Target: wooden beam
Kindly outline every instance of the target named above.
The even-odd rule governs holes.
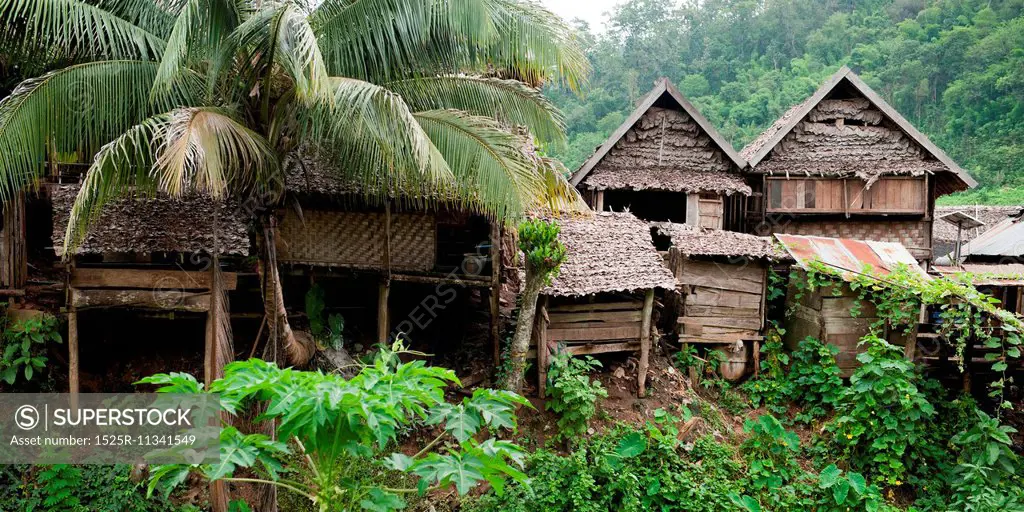
[[[208,290],[212,285],[211,272],[175,270],[122,269],[114,268],[75,268],[71,274],[71,286],[75,288],[137,288],[150,290],[161,289],[194,290]],[[235,290],[237,286],[237,274],[232,272],[222,272],[225,290]]]
[[[640,339],[640,354],[638,374],[638,396],[642,398],[646,393],[646,381],[649,364],[649,357],[651,337],[651,320],[653,307],[654,291],[653,289],[646,291],[642,313]]]
[[[385,279],[380,282],[378,289],[378,294],[377,337],[379,343],[387,343],[389,332],[388,303],[390,287],[390,281]]]
[[[594,210],[600,212],[604,210],[604,190],[599,190],[594,194],[596,195],[595,206]]]
[[[634,340],[629,342],[607,343],[596,343],[580,345],[570,345],[565,347],[565,350],[574,356],[583,355],[589,355],[605,353],[622,352],[630,352],[640,349],[640,344]]]
[[[78,405],[79,381],[79,353],[78,334],[77,311],[73,306],[68,311],[68,325],[69,377],[69,388],[71,408],[76,410]]]
[[[491,287],[491,281],[489,277],[481,278],[473,278],[466,276],[449,277],[399,274],[392,274],[390,280],[426,284],[448,284],[457,286],[476,287]]]
[[[210,297],[208,292],[189,293],[178,290],[140,290],[118,289],[104,289],[84,290],[71,288],[71,305],[77,309],[94,308],[131,307],[148,309],[196,312],[207,312],[210,307]]]
[[[639,333],[635,324],[627,327],[595,328],[548,329],[548,338],[554,341],[589,341],[612,340],[636,340]]]

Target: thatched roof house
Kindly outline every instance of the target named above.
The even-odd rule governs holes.
[[[740,172],[745,163],[732,147],[684,96],[667,79],[661,78],[626,120],[595,152],[571,178],[571,183],[578,188],[593,209],[620,211],[628,209],[644,220],[671,220],[699,225],[697,197],[716,201],[717,207],[704,206],[704,215],[713,218],[704,222],[720,228],[723,221],[722,200],[727,197],[751,195],[751,189]],[[689,197],[692,210],[685,209]]]
[[[213,253],[215,245],[220,255],[250,255],[249,218],[235,201],[219,202],[198,194],[178,199],[163,196],[119,199],[104,206],[98,218],[92,223],[84,240],[75,255],[132,253],[137,254],[172,253]],[[52,188],[53,220],[52,240],[55,252],[61,257],[64,247],[64,238],[71,209],[80,185],[60,185]],[[216,218],[216,242],[214,224]]]
[[[601,293],[632,292],[654,289],[673,289],[674,283],[671,274],[665,267],[651,240],[648,225],[629,213],[602,212],[590,217],[558,219],[558,223],[561,229],[559,239],[567,248],[567,260],[562,264],[558,276],[541,292],[546,295],[565,297],[577,297]]]
[[[902,243],[920,262],[933,259],[932,225],[935,197],[973,187],[977,184],[964,170],[922,134],[847,67],[843,67],[823,84],[811,97],[790,109],[768,129],[740,152],[748,163],[748,172],[761,179],[753,184],[758,193],[757,202],[747,217],[747,228],[763,234],[780,233]]]
[[[844,66],[820,87],[811,97],[787,111],[768,129],[739,152],[754,173],[789,176],[847,177],[854,176],[870,183],[885,175],[935,176],[937,191],[940,195],[971,188],[977,184],[962,168],[914,127],[851,70]]]
[[[673,290],[675,282],[652,242],[648,225],[628,213],[604,212],[585,217],[560,218],[555,220],[561,228],[559,239],[566,246],[567,258],[549,287],[543,288],[532,342],[537,349],[539,384],[542,396],[551,352],[559,348],[575,355],[630,351],[639,351],[638,392],[644,394],[652,329],[652,318],[655,290]]]

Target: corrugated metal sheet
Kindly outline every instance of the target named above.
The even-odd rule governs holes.
[[[1016,257],[1024,255],[1024,223],[1018,218],[1010,218],[999,223],[965,245],[966,249],[963,253],[963,257],[976,256],[1003,256]]]
[[[776,237],[802,268],[807,269],[810,261],[818,261],[838,270],[858,273],[863,272],[866,266],[870,266],[875,272],[884,275],[890,272],[899,264],[904,264],[916,271],[925,279],[929,278],[911,254],[900,243],[868,241],[809,236],[776,234]]]
[[[955,275],[963,273],[973,274],[971,281],[974,285],[980,286],[984,285],[991,286],[1024,286],[1024,264],[1020,263],[991,264],[977,263],[965,263],[960,266],[932,266],[941,275]]]

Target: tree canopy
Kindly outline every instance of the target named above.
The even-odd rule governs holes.
[[[552,86],[547,94],[565,114],[569,135],[569,147],[553,152],[573,170],[625,119],[637,99],[647,92],[658,77],[669,77],[736,148],[741,148],[774,122],[786,109],[808,97],[840,65],[849,65],[903,115],[980,181],[981,189],[960,199],[1020,202],[1023,196],[998,189],[1024,185],[1024,79],[1020,75],[1024,61],[1024,2],[1017,0],[994,2],[983,0],[763,0],[718,0],[671,2],[630,0],[610,13],[604,33],[576,21],[595,72],[582,97],[573,96],[564,87]]]

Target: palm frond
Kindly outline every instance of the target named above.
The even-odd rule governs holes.
[[[400,96],[378,85],[353,79],[336,77],[329,79],[333,94],[332,101],[319,103],[312,108],[303,110],[299,125],[303,127],[303,138],[315,146],[326,149],[334,160],[343,163],[338,171],[362,188],[384,194],[390,191],[414,188],[443,188],[451,185],[452,175],[445,161]]]
[[[186,80],[174,91],[157,104],[150,103],[148,93],[156,73],[158,63],[139,61],[103,61],[74,65],[23,82],[6,98],[0,102],[0,199],[7,200],[11,193],[32,182],[42,171],[49,149],[61,153],[76,153],[87,158],[107,142],[153,113],[188,104],[202,86],[194,80]]]
[[[574,91],[579,91],[590,71],[589,61],[573,30],[558,16],[536,3],[523,0],[480,0],[486,4],[493,17],[497,32],[502,35],[489,44],[484,53],[493,64],[500,76],[522,80],[532,85],[541,85],[546,78],[552,75],[565,83]]]
[[[156,152],[165,134],[171,117],[169,113],[163,113],[146,119],[130,128],[101,148],[86,174],[71,210],[65,236],[64,255],[70,255],[82,243],[90,225],[98,216],[103,206],[113,199],[128,195],[150,196],[157,191],[157,181],[152,173]]]
[[[71,211],[66,233],[64,254],[72,254],[105,204],[116,198],[132,195],[146,196],[162,193],[175,197],[191,192],[204,193],[216,198],[226,197],[229,192],[239,195],[261,192],[261,188],[275,177],[278,169],[278,159],[264,138],[241,124],[224,111],[212,108],[184,108],[150,117],[133,126],[101,148],[88,171]]]
[[[467,75],[448,75],[442,76],[415,78],[387,83],[383,85],[399,94],[414,111],[449,109],[461,110],[476,115],[496,118],[500,122],[527,127],[532,133],[545,142],[564,143],[564,124],[560,113],[538,90],[518,81]]]
[[[87,56],[112,59],[132,59],[147,60],[160,57],[165,45],[164,40],[140,27],[103,9],[80,0],[0,0],[0,22],[5,28],[0,39],[16,38],[16,43],[47,49],[62,56],[75,57]]]
[[[317,37],[331,75],[367,79],[374,77],[389,76],[395,71],[416,61],[431,30],[431,11],[436,0],[327,0],[309,15],[310,23]]]
[[[149,32],[166,41],[172,29],[177,15],[181,8],[181,0],[168,1],[164,0],[86,0],[91,4]]]
[[[153,171],[159,178],[159,189],[175,197],[191,191],[203,192],[217,198],[224,198],[231,192],[242,195],[268,182],[277,174],[279,159],[266,139],[229,115],[226,111],[212,108],[187,108],[175,110],[171,113],[163,139],[157,151],[158,156]]]
[[[295,83],[298,99],[309,102],[315,100],[328,91],[330,86],[326,65],[315,34],[306,15],[290,4],[282,10],[279,22],[275,24],[277,31],[275,35],[277,39],[275,47],[278,61]]]
[[[539,160],[528,152],[529,144],[527,139],[507,132],[493,119],[453,110],[434,110],[415,113],[415,116],[445,159],[455,175],[463,197],[471,198],[477,207],[498,218],[515,218],[525,211],[541,204],[556,206],[560,209],[578,208],[581,202],[573,187],[556,187],[549,171],[550,161]]]
[[[167,40],[167,45],[161,59],[161,63],[154,86],[154,93],[161,94],[173,88],[175,81],[180,79],[183,73],[188,72],[190,61],[205,62],[215,55],[219,46],[237,26],[239,15],[235,4],[227,0],[186,0],[177,15]]]
[[[575,90],[579,89],[589,72],[589,62],[572,29],[560,18],[536,3],[525,0],[326,0],[311,16],[311,23],[318,36],[330,73],[380,82],[406,78],[465,73],[488,74],[522,81],[537,86],[552,78],[562,80]]]

